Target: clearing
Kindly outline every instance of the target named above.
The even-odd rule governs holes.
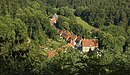
[[[79,17],[76,17],[78,24],[82,25],[83,27],[89,30],[95,29],[94,28],[94,27],[90,25]]]

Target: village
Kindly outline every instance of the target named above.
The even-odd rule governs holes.
[[[86,53],[90,51],[98,50],[98,45],[99,47],[98,43],[98,39],[89,39],[83,38],[80,36],[78,36],[74,34],[73,33],[68,31],[69,30],[62,29],[64,30],[61,30],[57,28],[56,28],[55,24],[56,25],[58,18],[58,14],[57,16],[56,12],[50,20],[51,25],[57,29],[57,33],[61,36],[59,37],[65,39],[65,40],[67,43],[66,47],[67,46],[78,49],[79,50],[82,52]],[[54,56],[54,51],[49,51],[48,53],[48,57],[50,57]]]

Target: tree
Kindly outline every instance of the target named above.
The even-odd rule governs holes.
[[[84,8],[85,7],[77,7],[75,13],[75,15],[80,16],[81,16],[82,12],[83,14]]]
[[[74,49],[70,48],[69,47],[66,51],[62,51],[60,54],[46,62],[47,66],[46,64],[45,66],[42,70],[42,74],[48,75],[49,74],[53,74],[60,75],[62,72],[63,75],[70,74],[77,74],[79,68],[77,68],[81,65],[79,61],[82,59],[80,59],[81,53],[80,52]]]
[[[63,28],[62,29],[70,30],[69,25],[69,23],[68,22],[64,22],[61,24]]]

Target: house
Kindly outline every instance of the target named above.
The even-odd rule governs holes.
[[[76,40],[76,42],[78,42],[82,41],[82,37],[78,36]]]
[[[75,41],[76,43],[75,47],[80,50],[82,49],[82,43],[81,45],[82,41],[82,37],[79,37],[79,35]]]
[[[71,48],[75,48],[76,42],[75,44],[75,40],[71,40],[68,44],[68,46],[73,47]]]
[[[64,29],[60,31],[60,35],[62,38],[62,34],[67,32],[66,31],[65,29]]]
[[[60,34],[60,37],[63,37],[66,41],[70,41],[71,35],[72,35],[69,31],[63,30],[62,30]]]
[[[60,36],[64,38],[68,43],[68,45],[74,48],[76,48],[84,52],[87,52],[91,50],[92,51],[96,49],[97,47],[98,49],[98,40],[96,39],[82,39],[82,37],[81,37],[69,32],[70,31],[64,30],[63,30],[60,32]]]
[[[69,46],[74,47],[72,48],[76,48],[84,52],[87,52],[91,50],[92,51],[96,49],[97,47],[98,49],[98,40],[96,39],[82,39],[82,37],[76,35],[66,30],[65,29],[61,30],[57,28],[55,29],[57,29],[57,33],[60,34],[60,37],[64,38],[67,42]],[[55,13],[52,19],[51,20],[50,19],[51,25],[55,25],[57,21],[58,17],[59,16]]]
[[[93,51],[97,48],[98,48],[98,40],[96,39],[83,39],[82,42],[82,51],[85,52],[89,52],[90,50]]]
[[[79,49],[80,50],[83,52],[89,52],[90,50],[93,51],[97,48],[98,48],[98,40],[96,39],[82,39],[82,37],[76,35],[66,30],[65,29],[61,30],[54,24],[56,24],[58,19],[58,16],[55,12],[55,14],[52,18],[51,20],[50,18],[50,22],[52,26],[54,26],[57,31],[57,32],[60,36],[60,37],[64,38],[67,42],[68,43],[67,46],[68,46]],[[48,54],[48,58],[51,58],[55,56],[58,52],[55,50],[51,51],[49,51]],[[46,48],[42,45],[39,47],[42,49]]]
[[[52,18],[51,20],[50,18],[50,22],[52,26],[56,24],[58,19],[58,15],[55,13]]]
[[[67,41],[68,40],[70,36],[65,33],[62,33],[61,36],[62,37]]]
[[[77,35],[73,34],[71,34],[71,39],[76,41],[77,37]]]
[[[51,58],[55,56],[56,55],[55,51],[49,51],[48,54],[48,58]]]

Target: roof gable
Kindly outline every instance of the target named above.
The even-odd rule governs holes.
[[[83,39],[82,42],[82,46],[85,47],[93,47],[98,46],[98,40],[96,39]]]

